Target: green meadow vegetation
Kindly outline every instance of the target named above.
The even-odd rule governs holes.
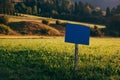
[[[114,5],[117,6],[111,9],[110,10],[109,5],[104,11],[99,7],[95,7],[88,3],[84,3],[80,1],[78,2],[71,2],[71,0],[0,0],[0,80],[120,80],[120,5]],[[79,45],[78,71],[74,71],[74,66],[75,50],[74,52],[75,44],[66,43],[64,42],[65,28],[67,23],[74,24],[82,25],[90,27],[91,37],[89,46],[83,45]]]
[[[66,43],[65,43],[63,38],[52,38],[46,39],[48,38],[42,39],[0,39],[0,80],[120,80],[120,38],[91,38],[89,46],[81,45],[79,45],[79,68],[77,72],[74,71],[74,44]]]

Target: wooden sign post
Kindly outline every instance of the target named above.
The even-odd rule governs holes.
[[[90,32],[90,28],[82,25],[72,24],[67,24],[66,27],[65,40],[65,42],[74,43],[75,43],[75,57],[74,66],[76,72],[78,69],[78,44],[82,44],[89,45],[89,40]]]
[[[78,69],[78,44],[75,44],[75,57],[74,66],[76,72]]]

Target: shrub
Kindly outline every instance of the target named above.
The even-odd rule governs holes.
[[[59,20],[56,20],[56,25],[59,25],[63,23]]]
[[[3,24],[0,24],[0,33],[4,34],[8,34],[10,32],[10,28],[7,26]]]
[[[7,16],[0,16],[0,24],[7,24],[9,20]]]
[[[44,28],[43,27],[40,31],[41,34],[48,35],[49,33],[49,29]]]
[[[101,29],[99,29],[95,24],[94,28],[91,28],[91,36],[95,36],[93,37],[99,36],[99,37],[103,36],[103,33]]]
[[[107,36],[115,37],[119,37],[120,36],[118,32],[110,30],[111,29],[106,29],[105,34]]]
[[[48,25],[49,23],[49,21],[44,19],[43,21],[42,19],[42,23]]]
[[[52,13],[53,15],[57,15],[58,13],[56,10],[52,10]]]
[[[109,36],[120,37],[120,15],[116,15],[116,16],[111,17],[108,22],[107,24],[107,28],[106,32],[107,32]]]

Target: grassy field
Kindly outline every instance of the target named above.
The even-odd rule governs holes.
[[[90,46],[80,45],[79,46],[79,70],[76,72],[74,72],[74,44],[65,43],[63,38],[59,38],[31,39],[0,39],[0,80],[120,80],[120,38],[91,38],[90,42]]]

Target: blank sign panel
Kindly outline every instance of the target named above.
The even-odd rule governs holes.
[[[66,27],[65,38],[65,42],[73,43],[78,44],[82,44],[89,45],[90,29],[90,28],[82,25],[74,24],[67,24]]]

